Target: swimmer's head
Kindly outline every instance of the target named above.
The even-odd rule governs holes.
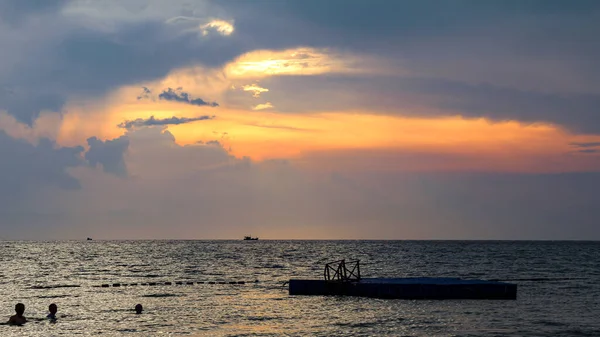
[[[143,310],[143,308],[141,304],[136,304],[135,308],[136,314],[141,314]]]
[[[56,314],[57,310],[57,305],[53,303],[49,305],[49,309],[50,313],[55,314]]]
[[[25,310],[25,305],[22,303],[17,303],[15,306],[15,310],[17,314],[17,315],[22,316]]]

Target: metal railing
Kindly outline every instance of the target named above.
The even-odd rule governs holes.
[[[359,281],[361,277],[360,274],[360,269],[359,260],[355,260],[346,262],[345,260],[340,260],[325,264],[324,275],[324,279],[327,281],[350,282],[355,281]],[[347,265],[352,266],[348,269]]]

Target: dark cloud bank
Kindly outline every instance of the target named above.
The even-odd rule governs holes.
[[[489,84],[473,84],[436,78],[428,79],[410,77],[400,78],[385,76],[362,78],[349,78],[345,76],[322,75],[305,78],[283,77],[264,80],[265,85],[277,86],[286,99],[277,105],[280,111],[299,112],[309,110],[326,111],[334,109],[354,109],[358,107],[371,111],[420,117],[459,115],[470,118],[485,117],[494,121],[514,120],[527,123],[548,122],[563,126],[575,132],[600,133],[600,95],[541,93],[497,86]],[[354,94],[342,101],[327,99],[334,94],[342,95],[350,91]],[[415,105],[435,109],[432,113],[414,112]],[[308,102],[305,100],[306,95],[314,98]]]
[[[151,118],[146,119],[140,118],[133,120],[127,120],[117,125],[119,126],[117,127],[129,129],[137,127],[152,126],[157,126],[176,125],[188,123],[196,121],[207,120],[212,119],[216,116],[202,116],[189,118],[183,117],[174,117],[161,119],[157,119],[153,116],[149,117]]]
[[[190,94],[182,90],[184,89],[180,87],[176,89],[168,88],[162,91],[157,97],[161,100],[171,101],[190,104],[191,105],[200,106],[217,107],[220,105],[216,102],[207,102],[200,98],[191,99]],[[139,100],[148,99],[155,100],[155,97],[150,89],[146,87],[142,87],[142,93],[136,98]]]
[[[80,146],[70,147],[58,147],[54,141],[44,138],[40,139],[36,146],[26,141],[13,138],[0,129],[0,197],[4,200],[12,195],[19,195],[27,191],[31,188],[36,189],[47,185],[59,187],[65,189],[76,189],[80,188],[79,182],[68,173],[67,169],[85,165],[101,165],[105,172],[124,174],[123,167],[123,155],[128,145],[127,139],[123,137],[115,140],[103,142],[93,137],[88,140],[89,150],[84,154],[84,148]]]
[[[355,103],[366,109],[400,110],[407,105],[406,93],[412,93],[412,104],[417,96],[423,98],[418,104],[441,108],[440,114],[485,117],[494,120],[515,120],[527,122],[550,122],[565,126],[577,132],[600,133],[600,70],[596,60],[600,58],[600,41],[596,35],[600,28],[600,2],[583,0],[575,2],[547,1],[388,1],[333,0],[324,2],[315,0],[299,1],[288,0],[243,2],[232,0],[219,2],[235,15],[237,32],[259,45],[267,45],[276,48],[288,48],[300,45],[332,48],[337,50],[376,54],[388,60],[399,60],[398,66],[410,73],[422,74],[422,77],[388,76],[351,77],[346,76],[336,79],[328,75],[298,78],[282,77],[280,81],[301,83],[303,91],[285,90],[292,102],[297,94],[298,100],[315,96],[305,91],[342,90],[358,94]],[[330,109],[337,105],[324,99],[313,99],[308,109]],[[278,109],[299,109],[277,102]]]
[[[0,8],[9,7],[19,16],[13,18],[4,35],[0,33],[0,49],[15,56],[10,59],[4,57],[0,72],[0,109],[5,109],[18,120],[31,125],[43,109],[59,111],[70,96],[96,97],[107,93],[117,87],[165,77],[172,69],[192,64],[199,64],[211,67],[222,65],[251,47],[233,39],[217,36],[208,41],[200,38],[198,34],[181,34],[182,30],[197,26],[197,22],[190,22],[187,26],[166,24],[167,17],[162,20],[153,19],[133,21],[126,24],[115,19],[114,31],[102,30],[102,24],[86,23],[85,11],[82,17],[65,17],[61,11],[65,2],[58,2],[51,6],[45,1],[11,1]],[[40,33],[40,27],[35,25],[51,26],[53,34]],[[12,96],[2,92],[3,87],[20,93]],[[190,104],[202,105],[203,100],[188,99]],[[186,99],[180,95],[176,98],[167,92],[167,99]],[[44,55],[44,62],[40,62],[32,55]],[[29,41],[26,47],[13,41]],[[0,17],[0,24],[8,22],[4,15]],[[220,44],[218,48],[212,48],[208,42]],[[105,24],[111,25],[113,18],[106,18]],[[205,102],[209,107],[214,102]],[[158,2],[155,6],[164,6]]]
[[[197,26],[195,20],[184,20],[176,24],[165,24],[167,20],[178,15],[194,15],[188,9],[172,10],[177,4],[154,4],[169,10],[163,19],[139,20],[125,24],[115,19],[114,30],[104,30],[102,25],[87,24],[86,17],[65,17],[62,11],[65,1],[2,1],[0,20],[8,24],[7,38],[0,37],[0,48],[17,56],[5,59],[0,78],[0,88],[8,88],[15,94],[0,89],[0,109],[5,109],[20,121],[31,124],[43,109],[58,111],[70,95],[97,97],[117,87],[164,77],[172,69],[197,64],[212,68],[221,66],[245,52],[258,49],[280,49],[300,46],[325,47],[335,50],[375,54],[390,59],[399,59],[411,69],[454,69],[457,73],[443,74],[436,70],[428,74],[434,88],[425,88],[417,83],[415,90],[430,90],[447,95],[475,95],[454,103],[454,107],[478,116],[490,116],[494,118],[558,122],[592,132],[600,132],[594,125],[600,125],[600,116],[594,108],[600,99],[600,68],[596,65],[600,56],[600,43],[596,33],[600,27],[600,3],[596,1],[463,1],[383,1],[332,0],[326,2],[314,0],[249,1],[226,0],[212,2],[205,14],[210,17],[222,12],[235,20],[235,32],[229,36],[202,37],[197,34],[182,34],[183,30]],[[498,74],[512,74],[514,82],[533,80],[541,84],[575,79],[579,86],[565,92],[511,92],[493,76],[476,77],[490,68]],[[204,106],[218,105],[168,88],[158,96],[162,99]],[[485,85],[472,87],[458,78],[463,71]],[[39,34],[36,18],[44,25],[55,27],[56,35]],[[546,115],[540,112],[540,105],[555,107]],[[45,55],[43,63],[26,55]],[[31,41],[26,48],[14,41]],[[549,81],[544,75],[556,73]],[[582,92],[581,87],[589,88],[591,92]],[[531,103],[546,99],[546,104]]]
[[[89,150],[85,154],[85,158],[91,167],[101,166],[105,172],[111,173],[116,175],[123,176],[127,176],[127,170],[124,159],[125,153],[129,146],[129,140],[125,135],[116,139],[103,141],[95,137],[92,137],[87,140],[89,146]]]
[[[181,88],[174,90],[172,88],[168,88],[168,89],[164,91],[158,95],[159,99],[163,100],[180,102],[198,106],[205,106],[216,107],[220,105],[215,102],[207,102],[200,98],[190,99],[189,94],[185,92],[183,92]]]

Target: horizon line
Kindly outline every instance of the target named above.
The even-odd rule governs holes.
[[[600,239],[476,239],[469,238],[461,239],[454,238],[448,239],[441,238],[431,239],[378,239],[370,238],[366,239],[356,238],[338,238],[334,239],[314,238],[270,238],[260,239],[258,240],[252,240],[252,242],[261,241],[444,241],[467,242],[548,242],[600,242]],[[189,239],[183,238],[139,238],[135,239],[125,238],[118,239],[110,238],[102,238],[89,240],[85,239],[12,239],[0,238],[0,242],[16,242],[25,241],[32,242],[73,241],[77,242],[82,241],[166,241],[249,241],[238,238],[193,238]]]

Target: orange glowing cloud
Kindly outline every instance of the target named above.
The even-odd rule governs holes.
[[[413,118],[373,114],[365,111],[347,112],[283,114],[275,112],[239,110],[227,108],[212,109],[171,102],[158,101],[117,104],[95,114],[90,111],[66,114],[58,137],[61,142],[69,145],[80,144],[92,134],[105,139],[116,138],[126,131],[116,126],[126,120],[154,117],[158,119],[175,116],[190,118],[215,113],[214,119],[169,126],[169,130],[181,145],[218,140],[237,157],[246,156],[258,161],[279,158],[285,158],[310,167],[344,168],[360,167],[381,170],[459,170],[531,172],[581,171],[600,167],[597,156],[577,153],[571,144],[581,142],[599,142],[600,137],[571,134],[555,126],[547,124],[526,125],[513,121],[494,123],[484,119],[467,119],[459,117],[431,118]]]
[[[224,67],[224,71],[228,78],[232,79],[245,78],[258,78],[277,75],[288,75],[303,76],[330,73],[368,73],[373,74],[381,71],[382,65],[382,60],[375,60],[371,57],[338,53],[325,49],[302,47],[278,51],[270,50],[256,50],[242,55]]]
[[[492,122],[483,118],[466,119],[459,116],[430,118],[403,117],[403,111],[396,111],[397,115],[383,115],[364,110],[299,113],[277,113],[275,104],[253,100],[245,109],[227,103],[227,94],[242,80],[241,88],[257,95],[268,90],[250,82],[249,78],[276,75],[305,75],[335,72],[365,71],[366,68],[352,68],[360,59],[346,55],[336,55],[324,50],[299,48],[281,51],[257,51],[244,54],[219,71],[211,71],[198,67],[175,70],[164,79],[131,87],[121,88],[96,103],[69,101],[57,138],[62,145],[81,145],[90,136],[109,139],[121,136],[126,130],[116,126],[127,120],[175,117],[193,119],[205,115],[215,115],[214,119],[167,126],[180,145],[219,140],[234,155],[240,157],[246,156],[258,161],[277,158],[285,158],[312,168],[333,168],[337,167],[385,170],[462,170],[524,172],[546,172],[579,171],[600,168],[599,157],[591,151],[584,153],[573,148],[572,143],[600,141],[599,136],[575,135],[551,124],[525,124],[514,121]],[[182,87],[193,96],[220,103],[219,108],[203,107],[156,99],[136,100],[142,86],[148,86],[155,93],[166,88]]]

